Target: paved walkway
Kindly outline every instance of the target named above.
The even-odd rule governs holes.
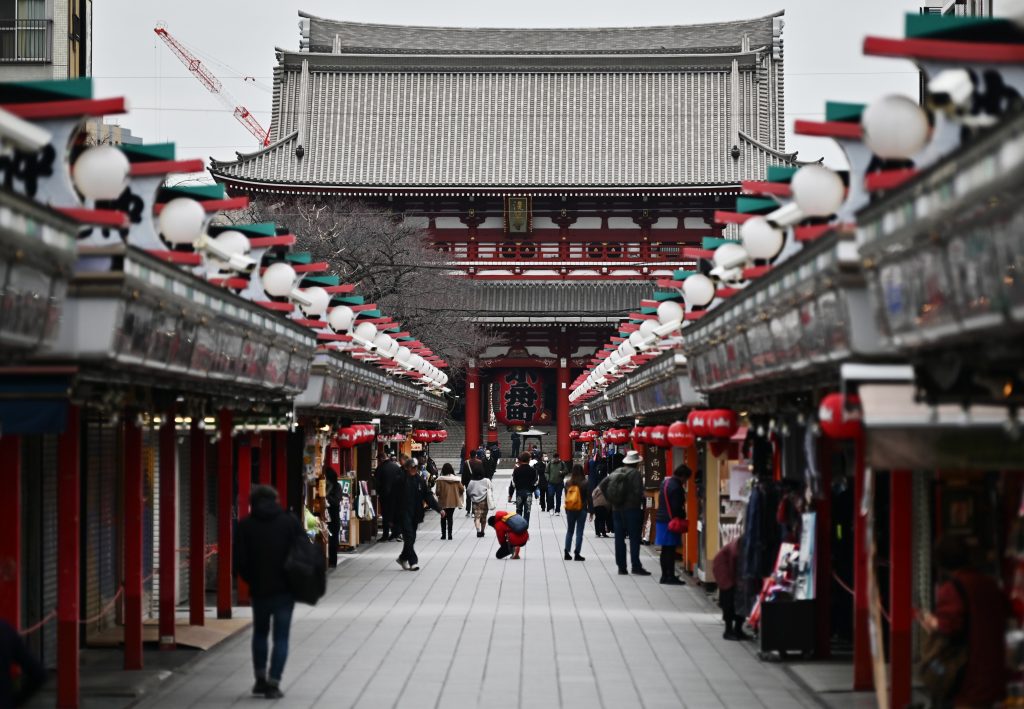
[[[658,585],[656,557],[644,561],[654,577],[617,576],[612,540],[596,538],[589,524],[584,541],[585,562],[562,561],[565,516],[551,516],[534,506],[530,540],[520,560],[496,560],[494,532],[478,540],[465,513],[456,511],[454,541],[440,541],[437,515],[429,512],[416,544],[422,570],[408,573],[394,563],[401,545],[383,542],[349,558],[330,576],[328,594],[316,607],[297,606],[292,629],[291,650],[285,673],[283,707],[441,707],[502,709],[506,707],[576,707],[618,709],[624,707],[819,707],[817,701],[798,687],[779,667],[759,662],[750,646],[722,640],[722,626],[698,588]],[[167,708],[267,705],[266,700],[252,697],[248,631],[211,652],[139,706]],[[496,478],[498,492],[508,484]]]

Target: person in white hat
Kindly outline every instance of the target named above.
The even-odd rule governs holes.
[[[619,575],[628,575],[626,560],[626,537],[629,537],[629,552],[632,574],[637,575],[651,575],[642,565],[639,554],[643,517],[644,493],[643,478],[638,467],[642,459],[637,451],[629,451],[623,460],[622,466],[611,473],[599,486],[606,500],[611,504],[614,527],[614,541],[616,560]]]

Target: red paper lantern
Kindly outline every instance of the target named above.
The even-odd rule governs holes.
[[[641,443],[642,427],[636,426],[630,431],[630,440],[635,444]]]
[[[435,436],[436,434],[435,440],[439,442],[443,442],[447,440],[448,436],[448,432],[445,430],[439,430],[435,432]]]
[[[610,443],[616,445],[623,445],[629,440],[630,432],[626,429],[611,429],[605,434],[605,439]]]
[[[574,441],[579,440],[581,435],[581,432],[577,430],[571,430],[569,433],[569,438]]]
[[[356,430],[351,427],[345,427],[338,430],[336,436],[339,446],[345,449],[351,449],[355,444]]]
[[[362,444],[371,441],[375,435],[375,430],[373,426],[368,424],[361,424],[356,427],[359,432],[357,443]]]
[[[860,435],[862,431],[862,417],[859,397],[855,395],[849,395],[844,399],[843,395],[837,392],[825,396],[820,403],[818,415],[820,425],[823,432],[831,438],[840,439],[852,439]]]
[[[649,445],[651,444],[651,434],[653,430],[654,426],[644,426],[641,430],[641,435],[640,439],[642,444]]]
[[[709,423],[708,424],[710,437],[718,439],[728,439],[732,437],[738,429],[738,417],[735,411],[730,409],[716,409],[708,412]]]
[[[667,432],[667,439],[670,445],[674,447],[687,448],[692,447],[695,443],[695,436],[685,422],[677,421],[670,425]]]
[[[687,424],[693,435],[698,438],[707,438],[710,434],[710,410],[695,410],[690,411],[687,418]]]
[[[588,442],[593,442],[597,440],[601,435],[599,431],[592,429],[588,431],[587,430]]]
[[[649,435],[649,443],[660,448],[665,448],[670,447],[667,438],[668,426],[664,425],[652,426]]]

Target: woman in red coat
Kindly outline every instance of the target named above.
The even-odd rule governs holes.
[[[488,524],[494,528],[500,547],[496,554],[497,559],[504,558],[511,553],[513,559],[520,559],[520,548],[526,544],[529,538],[528,530],[520,533],[514,532],[508,527],[506,520],[516,513],[498,509],[488,520]]]

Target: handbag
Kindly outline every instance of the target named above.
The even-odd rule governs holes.
[[[296,533],[286,558],[284,568],[288,587],[297,602],[313,605],[326,593],[326,571],[323,555],[303,534]]]
[[[488,510],[492,510],[496,508],[496,506],[493,494],[493,488],[489,481],[488,482],[486,496],[486,504]]]
[[[668,531],[673,534],[683,534],[688,532],[688,519],[673,516],[667,493],[667,486],[669,481],[667,478],[663,484],[662,493],[666,510],[670,518],[667,527]]]

